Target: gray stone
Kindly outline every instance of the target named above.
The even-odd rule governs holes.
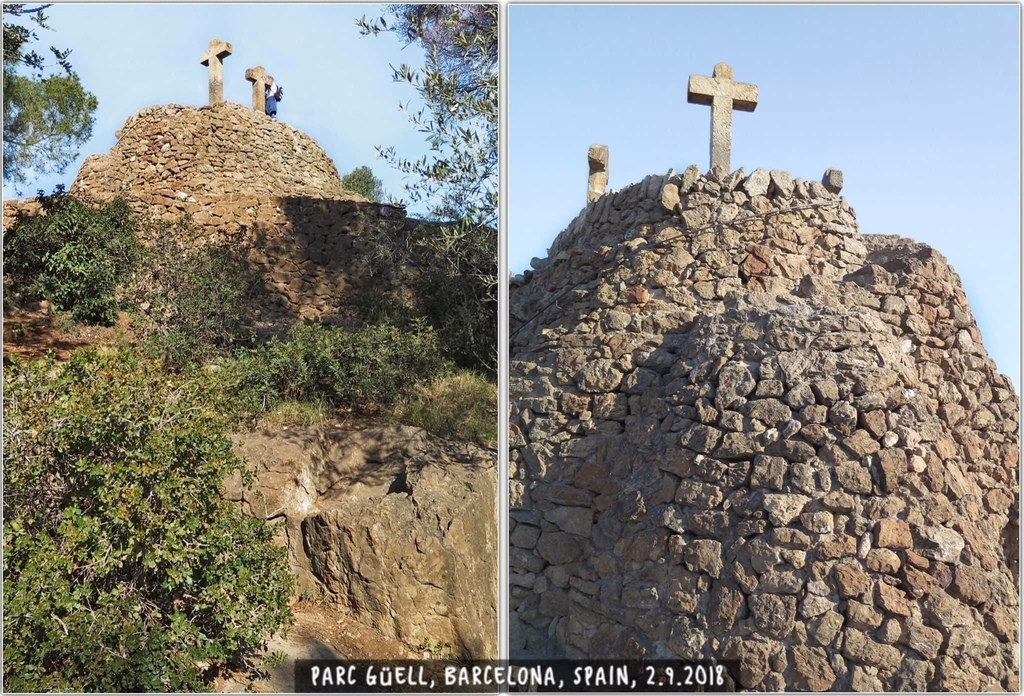
[[[540,529],[534,526],[525,524],[518,524],[510,535],[510,543],[514,546],[529,549],[534,548],[540,535]]]
[[[722,544],[717,541],[700,539],[692,542],[685,547],[683,554],[684,562],[691,571],[706,573],[714,578],[719,578],[723,567],[722,552]]]
[[[706,425],[700,424],[693,424],[683,433],[680,440],[680,444],[684,447],[694,451],[706,454],[710,454],[718,444],[722,435],[721,431]]]
[[[807,496],[795,494],[768,494],[764,496],[763,506],[766,511],[772,524],[778,527],[784,527],[798,517],[806,505],[811,499]]]
[[[701,177],[701,173],[700,168],[696,165],[689,165],[683,174],[679,186],[680,194],[688,194]]]
[[[771,637],[781,640],[786,639],[792,632],[796,616],[797,602],[796,597],[767,594],[758,594],[748,598],[747,602],[754,620],[754,625],[761,631]]]
[[[767,195],[770,182],[770,176],[768,171],[763,169],[755,169],[746,178],[739,187],[751,197]]]
[[[544,518],[564,531],[584,538],[589,537],[593,519],[593,513],[589,508],[565,506],[567,507],[557,507],[545,513]]]
[[[770,570],[781,561],[779,550],[768,544],[762,539],[756,539],[751,542],[746,547],[750,557],[750,562],[756,572],[763,573]]]
[[[594,144],[590,146],[588,153],[588,160],[589,168],[587,202],[589,204],[599,199],[605,193],[609,179],[608,165],[609,161],[609,148],[605,145]]]
[[[561,565],[579,560],[583,554],[583,549],[576,537],[564,532],[543,532],[536,545],[536,551],[543,559],[554,565]]]
[[[614,391],[622,381],[624,375],[618,368],[615,361],[608,359],[597,359],[589,362],[577,371],[574,378],[577,385],[582,391],[593,393],[610,392]]]
[[[751,393],[756,386],[756,382],[748,367],[744,363],[733,362],[724,366],[718,374],[718,385],[715,397],[715,406],[720,410],[729,408],[740,398],[745,397]]]
[[[822,184],[831,194],[839,194],[843,186],[843,174],[841,170],[829,168],[825,172],[822,179]]]
[[[949,528],[933,526],[922,526],[915,529],[919,544],[914,545],[916,552],[923,556],[939,561],[957,563],[965,544],[963,537],[955,531]]]
[[[660,200],[662,206],[671,213],[676,213],[679,211],[680,199],[678,186],[672,183],[668,183],[663,186],[661,191]]]
[[[794,188],[792,178],[790,174],[784,171],[778,170],[770,170],[770,176],[771,184],[769,194],[785,198],[791,198],[793,194]]]

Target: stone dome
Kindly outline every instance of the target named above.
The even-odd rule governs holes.
[[[589,204],[510,295],[511,642],[513,651],[594,658],[625,657],[737,660],[740,685],[753,690],[1018,690],[1018,401],[1011,384],[987,356],[958,276],[937,251],[908,239],[859,234],[853,208],[817,182],[806,183],[783,172],[701,173],[693,166],[683,175],[655,176]]]
[[[132,115],[117,133],[118,142],[106,155],[95,155],[86,159],[71,189],[72,193],[84,193],[103,200],[119,194],[160,205],[162,199],[177,199],[196,203],[200,206],[232,196],[366,200],[343,189],[336,166],[314,139],[290,126],[239,104],[223,102],[217,105],[198,107],[170,105],[148,107]]]

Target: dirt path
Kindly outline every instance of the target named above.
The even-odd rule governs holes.
[[[121,343],[130,342],[130,317],[125,313],[119,314],[118,321],[111,327],[77,325],[67,328],[62,328],[54,315],[47,313],[44,303],[42,307],[26,309],[8,309],[3,316],[3,351],[5,363],[12,355],[24,360],[33,360],[43,358],[52,351],[59,361],[65,361],[74,350],[85,347],[112,348]]]
[[[249,691],[262,693],[281,692],[294,692],[294,664],[296,659],[343,659],[354,660],[377,659],[416,659],[426,656],[410,649],[401,642],[385,637],[372,628],[354,622],[343,612],[327,603],[317,601],[299,600],[294,608],[295,623],[285,637],[278,635],[271,640],[267,649],[267,656],[280,652],[289,656],[283,663],[268,670],[265,678],[254,678],[241,674],[234,674],[215,679],[213,686],[216,692],[233,693]]]

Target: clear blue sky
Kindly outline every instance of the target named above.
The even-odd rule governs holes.
[[[545,257],[548,246],[585,204],[588,146],[596,142],[610,146],[610,187],[619,189],[648,175],[697,164],[707,170],[711,109],[685,101],[689,74],[709,75],[717,62],[733,66],[736,80],[759,85],[760,97],[755,113],[734,112],[732,167],[782,169],[806,180],[819,179],[827,167],[844,171],[844,195],[856,211],[862,233],[896,234],[929,244],[945,255],[960,275],[989,353],[1001,370],[1020,386],[1020,143],[1019,6],[509,6],[508,268],[513,274],[528,268],[531,256]]]
[[[49,45],[73,49],[70,59],[84,86],[96,96],[99,103],[92,137],[63,176],[48,177],[24,188],[25,195],[32,195],[39,187],[49,192],[57,182],[70,186],[85,156],[107,152],[116,142],[114,134],[129,116],[144,107],[171,103],[200,106],[208,104],[208,69],[200,64],[200,57],[213,37],[232,43],[234,52],[224,60],[224,99],[251,105],[251,84],[244,79],[245,69],[261,64],[286,90],[277,118],[314,137],[334,161],[342,176],[358,166],[369,165],[389,193],[404,197],[403,176],[375,155],[374,145],[394,146],[399,153],[413,160],[427,151],[423,134],[417,132],[397,106],[402,102],[420,103],[412,87],[393,82],[389,64],[422,66],[423,52],[417,45],[404,48],[392,34],[361,37],[355,22],[360,16],[379,17],[382,5],[156,4],[58,4],[46,11],[52,31],[40,31],[36,51],[47,55]],[[16,197],[10,188],[4,185],[4,198]]]

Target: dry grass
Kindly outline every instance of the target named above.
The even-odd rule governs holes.
[[[278,430],[289,427],[306,427],[313,428],[323,426],[330,414],[331,409],[322,403],[315,402],[288,400],[275,406],[267,412],[259,416],[255,429],[266,430]]]
[[[497,448],[497,385],[470,371],[460,371],[455,373],[441,376],[416,388],[413,394],[400,400],[394,410],[395,420],[419,427],[432,434],[443,438],[473,442],[489,448]]]

